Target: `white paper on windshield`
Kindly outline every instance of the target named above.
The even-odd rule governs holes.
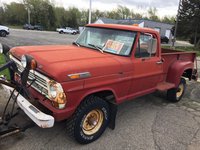
[[[109,52],[119,54],[124,44],[125,43],[117,42],[119,41],[114,41],[109,39],[106,43],[104,49],[102,50]]]

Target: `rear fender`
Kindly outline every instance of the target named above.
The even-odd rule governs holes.
[[[192,69],[192,71],[194,67],[194,63],[190,61],[183,61],[179,60],[175,62],[170,66],[170,67],[168,71],[167,77],[166,81],[172,83],[174,83],[176,87],[177,87],[180,81],[180,79],[184,72],[185,71],[189,69]]]

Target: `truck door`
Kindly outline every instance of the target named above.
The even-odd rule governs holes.
[[[147,33],[140,33],[138,38],[137,47],[134,53],[134,58],[132,59],[133,63],[134,73],[132,80],[132,82],[130,94],[133,96],[139,96],[145,94],[143,93],[148,93],[154,91],[157,85],[157,83],[161,82],[163,79],[163,62],[161,59],[161,55],[159,51],[158,40],[155,35]]]

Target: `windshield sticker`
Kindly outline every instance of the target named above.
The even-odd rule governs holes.
[[[108,40],[105,45],[105,46],[103,50],[113,53],[119,54],[124,44],[125,43],[117,42],[119,41]]]

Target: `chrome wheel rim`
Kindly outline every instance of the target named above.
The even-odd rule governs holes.
[[[180,98],[182,95],[184,91],[184,85],[182,84],[180,84],[177,91],[176,96],[178,98]]]

